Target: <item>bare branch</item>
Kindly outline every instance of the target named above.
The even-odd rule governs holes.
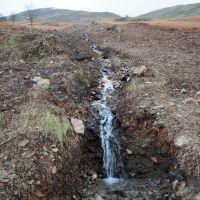
[[[37,16],[37,14],[36,10],[33,9],[33,6],[31,2],[26,8],[27,8],[27,18],[30,23],[31,27],[32,26]]]
[[[17,16],[13,11],[9,17],[10,21],[14,24],[16,20]]]

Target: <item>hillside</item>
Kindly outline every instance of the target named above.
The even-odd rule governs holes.
[[[156,19],[160,19],[175,18],[179,18],[195,16],[199,16],[200,14],[200,3],[194,3],[196,4],[180,5],[157,10],[152,12],[147,13],[143,15],[138,16],[138,18]]]
[[[35,20],[36,22],[45,23],[63,23],[61,22],[74,23],[83,22],[99,20],[109,18],[116,18],[120,16],[113,13],[107,12],[96,12],[78,11],[70,10],[51,8],[41,8],[43,9],[38,9],[34,10],[37,16]],[[27,17],[27,11],[25,11],[18,14],[17,15],[17,21],[25,21]]]

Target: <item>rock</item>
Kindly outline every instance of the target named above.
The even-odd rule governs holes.
[[[128,73],[122,77],[121,80],[122,81],[126,82],[130,81],[131,75]]]
[[[27,184],[32,185],[34,182],[34,180],[31,180],[27,182],[29,183]]]
[[[79,199],[74,195],[73,194],[72,199]]]
[[[183,101],[184,104],[194,104],[198,105],[198,101],[197,100],[190,97],[188,98],[187,98],[184,100]]]
[[[92,176],[92,180],[97,180],[98,178],[98,176],[95,172]]]
[[[197,96],[200,96],[200,91],[198,91],[194,94]]]
[[[160,129],[165,127],[165,122],[162,121],[158,119],[158,120],[155,121],[154,124],[155,127],[160,128]]]
[[[185,136],[179,136],[175,138],[175,145],[179,147],[183,146],[184,145],[189,143],[189,138]]]
[[[157,158],[155,157],[151,157],[151,161],[152,160],[154,164],[159,164],[159,162]]]
[[[185,197],[192,192],[192,188],[186,187],[184,189],[180,190],[175,193],[176,197],[181,198]]]
[[[136,76],[144,76],[147,71],[147,68],[143,65],[141,66],[140,66],[135,69],[134,68],[133,74]]]
[[[44,151],[42,154],[46,157],[50,156],[49,155],[47,151]]]
[[[95,199],[98,200],[105,200],[101,197],[102,196],[96,195]]]
[[[85,135],[84,134],[85,127],[83,121],[79,119],[73,118],[71,118],[71,123],[76,133],[81,134]]]
[[[199,194],[195,195],[194,200],[200,200],[200,192]]]
[[[38,191],[36,191],[35,194],[35,196],[39,198],[43,198],[45,196],[42,192]]]
[[[130,149],[126,149],[126,151],[128,155],[132,155],[133,153]]]
[[[162,105],[158,106],[153,106],[152,109],[154,110],[163,109],[165,107]]]
[[[59,150],[58,148],[53,148],[52,151],[53,152],[57,153]]]
[[[183,88],[181,91],[182,94],[184,94],[188,91],[187,90]]]
[[[177,189],[179,191],[184,190],[186,186],[186,184],[183,180],[179,185]]]
[[[179,183],[178,179],[177,181],[176,179],[175,182],[174,180],[172,184],[173,190],[177,190]]]
[[[9,175],[9,172],[5,170],[0,170],[0,180],[4,179],[5,178]]]
[[[40,77],[36,77],[33,79],[32,80],[36,87],[38,87],[44,89],[48,89],[50,85],[50,80],[48,79],[44,79]]]
[[[52,174],[56,174],[57,170],[56,166],[53,166],[52,169]]]
[[[23,148],[27,146],[29,142],[29,140],[25,139],[27,140],[24,140],[18,144],[18,147],[23,147]]]

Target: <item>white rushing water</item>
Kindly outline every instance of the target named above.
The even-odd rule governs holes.
[[[103,77],[101,81],[102,87],[101,91],[100,100],[93,102],[92,106],[96,108],[99,112],[100,120],[100,135],[102,144],[103,152],[104,150],[103,161],[103,165],[106,171],[107,177],[106,182],[109,184],[115,183],[121,180],[122,179],[117,178],[117,173],[118,167],[122,166],[121,162],[120,153],[121,148],[119,138],[114,126],[115,126],[115,117],[108,106],[107,105],[107,101],[110,95],[112,94],[114,90],[112,81],[109,79],[110,71],[106,68],[109,63],[109,60],[105,59],[106,60],[102,60],[102,67],[101,72]],[[102,53],[95,48],[94,47],[94,52],[98,53],[99,55]]]

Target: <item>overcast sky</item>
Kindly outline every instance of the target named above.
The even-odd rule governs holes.
[[[177,5],[181,4],[200,3],[200,0],[32,0],[34,7],[35,8],[54,7],[58,8],[78,10],[95,11],[108,11],[113,12],[119,14],[123,16],[127,15],[132,16],[136,16],[151,11],[161,8]],[[30,0],[0,0],[0,13],[3,13],[4,15],[8,15],[12,12],[19,12],[25,10],[26,6]]]

